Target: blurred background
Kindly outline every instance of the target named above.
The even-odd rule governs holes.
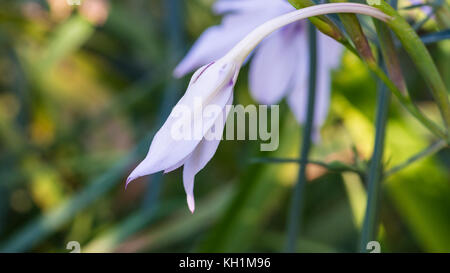
[[[259,141],[222,141],[214,158],[196,178],[197,209],[193,215],[188,211],[180,170],[164,175],[158,174],[140,179],[124,190],[125,179],[132,169],[144,158],[152,138],[186,88],[189,77],[175,81],[171,72],[198,36],[209,26],[219,23],[221,19],[211,13],[212,0],[110,0],[84,0],[81,6],[69,6],[65,0],[0,0],[0,252],[70,252],[66,248],[68,241],[78,241],[83,252],[281,252],[285,243],[286,223],[293,186],[297,178],[298,164],[253,163],[256,157],[281,157],[294,158],[298,156],[301,131],[285,103],[281,105],[280,148],[274,152],[259,152]],[[380,241],[382,252],[450,252],[450,150],[446,149],[414,164],[387,178],[383,188]],[[299,252],[356,252],[365,207],[365,185],[357,174],[333,172],[311,165],[307,171],[308,179],[303,224],[298,245]],[[364,163],[372,154],[377,81],[355,55],[345,52],[339,68],[333,72],[332,103],[329,116],[322,130],[322,141],[313,147],[311,159],[325,161],[338,160],[351,163],[355,158]],[[387,168],[397,165],[431,144],[434,138],[401,107],[394,97],[389,118],[384,162]],[[406,55],[401,53],[402,66],[415,101],[427,115],[439,121],[439,115],[425,84]],[[435,42],[429,38],[428,47],[446,82],[450,87],[450,40]],[[241,73],[235,92],[235,104],[254,104],[248,93],[246,66]],[[400,9],[413,25],[427,17],[422,9]],[[418,30],[421,36],[443,29],[430,17]],[[367,34],[371,37],[371,23],[366,20]],[[412,4],[406,0],[399,3],[401,8]]]

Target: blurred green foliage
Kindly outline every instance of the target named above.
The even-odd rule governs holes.
[[[196,178],[197,210],[193,216],[187,209],[180,170],[164,175],[156,174],[133,183],[124,191],[124,179],[146,153],[150,140],[184,90],[188,79],[178,81],[172,78],[171,71],[202,31],[220,20],[210,12],[211,0],[101,1],[108,14],[106,22],[99,22],[79,10],[68,11],[51,6],[45,1],[0,1],[0,166],[0,251],[27,252],[69,252],[65,248],[68,241],[79,241],[84,252],[155,252],[207,251],[214,252],[281,252],[284,242],[288,207],[298,168],[297,164],[252,163],[252,159],[263,157],[298,158],[301,131],[285,105],[281,104],[280,149],[272,153],[259,152],[259,143],[252,141],[223,141],[214,158]],[[450,252],[450,150],[445,149],[433,156],[417,162],[386,179],[383,189],[380,238],[383,252]],[[300,252],[356,252],[366,198],[363,181],[356,174],[332,172],[312,165],[307,170],[309,180],[302,232],[297,246]],[[356,146],[358,160],[366,161],[372,153],[376,94],[376,80],[356,57],[346,51],[339,69],[333,72],[332,103],[329,117],[322,131],[322,141],[313,147],[312,159],[328,162],[336,160],[351,163],[355,158],[351,147]],[[432,143],[434,138],[393,100],[389,117],[384,161],[387,169],[406,160]],[[401,58],[407,82],[416,102],[427,115],[439,122],[439,114],[424,83],[403,52]],[[450,87],[450,40],[441,40],[428,45],[446,83]],[[250,97],[244,67],[235,91],[235,102],[243,105],[254,103]],[[422,35],[438,32],[439,26],[430,18],[418,32]],[[411,23],[421,20],[425,15],[415,8],[402,11]]]

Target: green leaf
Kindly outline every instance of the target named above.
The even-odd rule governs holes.
[[[417,34],[403,17],[399,13],[383,0],[377,1],[369,1],[370,4],[392,17],[392,20],[387,22],[388,26],[392,29],[415,64],[421,74],[430,87],[433,96],[438,106],[445,124],[448,130],[450,127],[450,104],[447,89],[437,68],[431,56]],[[379,5],[374,3],[379,2]]]
[[[450,177],[448,172],[443,165],[439,164],[436,159],[429,158],[392,177],[387,184],[388,194],[393,200],[402,217],[415,237],[423,246],[426,252],[450,252],[450,237],[448,233],[450,229],[450,219],[449,215],[450,207],[450,183],[449,185]]]

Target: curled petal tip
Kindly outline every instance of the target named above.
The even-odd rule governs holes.
[[[191,212],[193,214],[195,210],[195,201],[193,196],[189,195],[187,195],[187,201],[189,209]]]
[[[314,144],[317,144],[321,142],[321,136],[320,129],[316,128],[314,128],[312,134],[312,140]]]
[[[126,181],[125,188],[126,191],[127,189],[127,188],[130,182],[132,182],[135,178],[131,176],[129,176]]]
[[[183,78],[183,72],[182,74],[180,70],[179,72],[178,66],[177,69],[176,67],[172,73],[172,76],[177,79],[181,78],[182,76]]]
[[[185,60],[182,60],[174,69],[172,73],[173,77],[178,79],[181,78],[191,71],[193,69],[192,67],[188,67]]]

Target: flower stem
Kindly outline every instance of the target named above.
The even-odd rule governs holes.
[[[322,15],[317,17],[310,17],[309,20],[312,23],[323,33],[344,44],[349,45],[347,38],[343,34],[339,28],[332,20],[327,17]],[[297,9],[300,9],[313,6],[316,4],[311,0],[287,0],[291,5]]]
[[[383,177],[383,168],[382,163],[388,114],[391,94],[388,90],[388,86],[379,80],[379,92],[377,102],[376,125],[375,141],[373,154],[370,163],[369,171],[367,177],[367,193],[368,197],[360,244],[360,252],[367,252],[367,243],[377,238],[378,224],[378,209],[379,205],[381,184]],[[380,43],[380,51],[387,68],[393,78],[397,88],[405,93],[406,86],[403,81],[403,77],[401,73],[393,40],[390,32],[385,25],[374,22]],[[394,8],[397,6],[397,1],[393,1]]]
[[[384,82],[384,83],[406,109],[411,114],[424,126],[432,133],[436,136],[441,139],[446,139],[447,137],[445,132],[441,130],[441,128],[435,124],[435,122],[426,117],[417,106],[416,106],[408,95],[403,95],[402,91],[396,86],[394,82],[392,82],[383,70],[376,64],[366,63],[368,67],[378,78]]]
[[[308,7],[285,14],[270,20],[259,26],[251,32],[232,49],[227,54],[224,58],[229,58],[243,62],[251,52],[262,40],[273,32],[284,26],[285,26],[294,22],[316,16],[334,13],[354,13],[367,15],[378,19],[387,22],[392,18],[387,15],[376,8],[367,5],[355,3],[329,3],[327,4],[322,4]]]
[[[434,143],[422,151],[408,159],[404,162],[398,165],[393,167],[389,170],[385,172],[384,177],[387,177],[394,174],[403,169],[407,167],[413,163],[428,156],[432,155],[438,152],[444,148],[449,146],[448,145],[445,140],[440,140],[435,143]]]
[[[445,84],[430,54],[422,42],[417,34],[403,17],[393,8],[383,0],[379,0],[379,4],[374,4],[374,6],[392,17],[392,19],[386,22],[391,29],[397,36],[405,50],[409,55],[416,66],[418,70],[430,87],[433,96],[440,110],[447,132],[446,140],[450,143],[450,136],[448,135],[448,131],[450,128],[450,102]]]
[[[380,82],[377,107],[376,122],[376,128],[374,149],[370,164],[369,171],[367,177],[367,194],[368,196],[366,210],[361,237],[360,252],[366,252],[367,243],[376,239],[378,226],[378,208],[380,197],[380,188],[382,176],[382,160],[384,148],[385,136],[388,113],[391,93],[388,91],[386,86]]]
[[[300,158],[302,162],[308,162],[308,157],[311,146],[311,138],[313,127],[316,90],[317,66],[317,36],[315,27],[309,22],[308,34],[309,36],[309,52],[310,59],[309,76],[308,99],[306,121],[304,127],[301,149],[301,154]],[[294,190],[288,221],[288,229],[286,245],[286,252],[296,252],[296,244],[301,224],[302,213],[304,200],[303,200],[306,181],[306,170],[307,164],[301,164],[299,168],[298,180]]]
[[[362,59],[369,63],[375,63],[376,61],[371,50],[369,43],[363,31],[356,14],[345,14],[343,13],[338,15],[344,27],[350,38],[353,42],[356,48],[358,53]],[[347,2],[346,0],[329,0],[334,3],[338,3]]]
[[[325,21],[320,21],[320,18],[313,17],[309,19],[319,30],[333,38],[344,45],[348,49],[364,61],[365,61],[369,69],[381,79],[398,99],[405,108],[409,112],[431,132],[440,139],[447,139],[448,143],[450,143],[450,135],[443,131],[431,120],[426,117],[414,104],[408,93],[405,85],[399,82],[397,77],[394,77],[395,83],[388,78],[383,70],[378,67],[377,63],[370,61],[370,58],[363,58],[352,45],[350,45],[346,39],[342,39],[341,37],[330,34],[329,30],[323,28],[323,24],[326,24]],[[298,9],[300,8],[304,11],[303,15],[307,14],[306,13],[305,9],[311,8],[310,0],[288,0],[292,5]],[[337,3],[340,4],[356,4],[354,3]],[[378,17],[375,18],[385,21]],[[389,25],[390,20],[386,21]],[[315,5],[319,7],[324,5]],[[333,4],[325,4],[329,6]],[[307,13],[311,13],[309,9]],[[390,12],[390,14],[396,14],[391,12]],[[398,27],[397,30],[402,29]]]

